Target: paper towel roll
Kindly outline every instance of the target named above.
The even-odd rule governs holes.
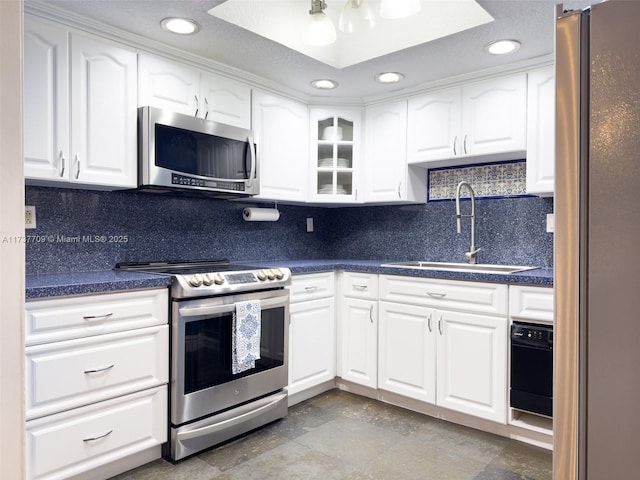
[[[245,208],[243,211],[243,217],[245,221],[276,221],[279,219],[280,213],[278,209],[272,208]]]

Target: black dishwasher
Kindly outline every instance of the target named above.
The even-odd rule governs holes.
[[[511,325],[511,367],[510,404],[512,408],[547,416],[552,417],[553,391],[553,326],[515,322]]]

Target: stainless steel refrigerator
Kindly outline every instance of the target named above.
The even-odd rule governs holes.
[[[556,218],[555,249],[555,291],[554,480],[640,479],[640,2],[613,0],[597,4],[582,12],[563,13],[561,7],[556,10],[556,191],[554,203]]]

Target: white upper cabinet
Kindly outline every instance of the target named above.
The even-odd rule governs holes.
[[[67,39],[67,31],[55,26],[34,21],[26,16],[24,28],[24,138],[25,176],[29,178],[48,179],[54,182],[68,182],[69,160],[69,118],[68,81],[69,73]]]
[[[527,142],[527,164],[526,171],[527,183],[526,187],[527,193],[542,196],[552,196],[554,192],[555,176],[555,68],[552,66],[530,72],[528,76]]]
[[[139,106],[151,106],[244,128],[250,128],[251,100],[251,90],[249,86],[226,77],[151,55],[141,53],[138,60],[139,86]]]
[[[526,74],[522,74],[488,80],[409,99],[408,126],[408,163],[437,165],[468,163],[471,157],[485,157],[489,160],[511,159],[523,155],[526,149],[526,113],[527,87]]]
[[[461,155],[462,93],[460,89],[455,89],[442,91],[408,99],[407,159],[409,163],[416,163],[455,157]]]
[[[204,105],[201,113],[205,118],[230,125],[249,129],[251,124],[251,90],[249,85],[241,83],[229,78],[208,72],[201,72],[200,92]]]
[[[308,196],[309,157],[308,138],[308,107],[302,103],[260,91],[254,90],[252,101],[252,128],[256,135],[260,168],[260,195],[256,198],[274,200],[305,202]]]
[[[407,150],[407,100],[367,107],[365,111],[365,143],[362,173],[363,182],[362,189],[362,200],[366,203],[418,202],[422,203],[426,202],[426,171],[407,166],[406,160]]]
[[[196,68],[183,65],[150,55],[140,54],[138,60],[138,83],[139,89],[138,106],[151,106],[187,115],[196,115],[199,110],[200,81],[199,72]]]
[[[109,45],[89,37],[71,34],[71,62],[72,108],[71,113],[72,179],[84,183],[114,185],[125,187],[137,187],[137,130],[136,97],[136,54],[132,51]]]
[[[358,196],[359,152],[361,146],[362,110],[357,108],[337,108],[333,109],[319,108],[311,108],[310,113],[310,162],[311,166],[310,179],[310,201],[322,203],[354,203],[362,200]]]
[[[89,188],[128,188],[137,186],[136,55],[134,51],[99,39],[26,17],[25,22],[25,78],[24,99],[25,121],[25,177],[29,183],[65,186],[81,186]]]

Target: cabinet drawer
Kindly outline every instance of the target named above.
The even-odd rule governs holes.
[[[112,293],[99,295],[81,296],[29,301],[26,304],[25,320],[26,326],[26,346],[133,329],[168,323],[168,288],[150,290]]]
[[[552,288],[525,286],[511,286],[509,289],[509,316],[514,319],[535,321],[539,322],[552,324],[554,320],[554,292]]]
[[[376,274],[349,272],[341,272],[341,292],[343,296],[373,300],[377,300],[378,296],[378,275]]]
[[[290,290],[290,303],[310,300],[332,296],[335,294],[335,274],[332,272],[324,272],[322,273],[301,275],[292,277],[292,284],[288,287]]]
[[[28,347],[26,349],[26,418],[32,419],[155,386],[168,382],[168,325],[135,330]]]
[[[384,275],[380,277],[380,300],[402,303],[431,306],[436,308],[456,310],[499,315],[507,315],[507,285],[430,279],[410,277]]]
[[[65,479],[163,443],[167,441],[167,386],[162,386],[115,399],[30,421],[26,423],[27,471],[27,479]]]

